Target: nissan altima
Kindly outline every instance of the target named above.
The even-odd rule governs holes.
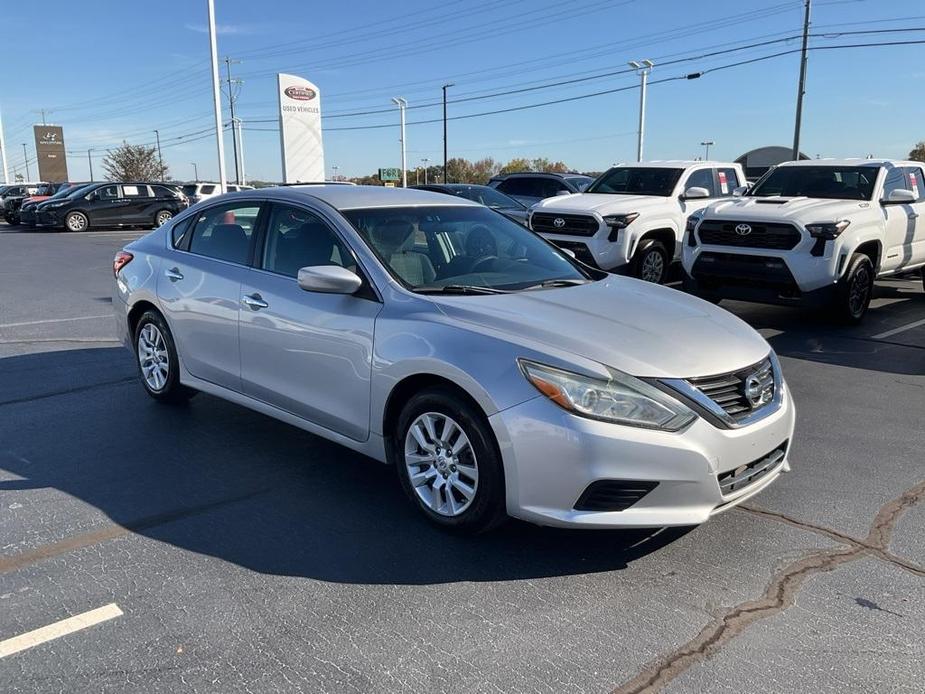
[[[788,454],[794,427],[794,407],[776,355],[759,333],[726,311],[679,291],[589,269],[520,225],[474,202],[421,190],[319,185],[234,192],[185,211],[115,255],[113,305],[120,334],[137,359],[141,384],[151,397],[166,404],[184,402],[199,391],[220,397],[304,429],[394,466],[407,498],[433,523],[464,532],[485,531],[511,516],[544,525],[590,527],[695,525],[761,491],[789,468]]]

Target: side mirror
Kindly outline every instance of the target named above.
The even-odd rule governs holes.
[[[734,188],[732,194],[735,197],[741,197],[745,195],[748,191],[748,186],[739,186]]]
[[[681,196],[683,200],[694,199],[703,199],[711,197],[708,189],[701,187],[692,187],[685,190],[684,194]]]
[[[913,203],[917,201],[917,196],[913,191],[906,189],[894,189],[885,200],[880,201],[883,204],[894,204]]]
[[[359,290],[362,284],[361,278],[356,274],[345,268],[335,265],[304,267],[298,271],[298,286],[305,291],[336,294],[352,294]]]
[[[565,196],[572,195],[571,191],[565,190],[561,190],[557,192],[556,192],[554,197]]]

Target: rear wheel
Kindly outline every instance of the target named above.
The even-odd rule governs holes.
[[[143,385],[148,395],[157,400],[169,403],[179,403],[184,402],[194,395],[195,391],[181,384],[179,378],[179,361],[172,335],[162,316],[154,311],[146,311],[139,320],[135,332],[135,346],[136,360]]]
[[[89,228],[89,222],[87,217],[84,213],[75,211],[67,214],[64,221],[67,231],[76,232],[84,231]]]
[[[662,242],[654,239],[646,239],[641,242],[633,258],[632,268],[634,276],[645,281],[661,284],[665,281],[670,260],[666,248]]]
[[[155,214],[154,221],[154,225],[156,228],[161,226],[168,222],[173,216],[172,212],[168,210],[160,210]]]
[[[412,503],[434,523],[444,528],[464,533],[479,533],[492,529],[506,520],[503,469],[493,434],[481,413],[468,402],[450,390],[437,388],[423,391],[412,397],[402,411],[393,435],[395,461],[401,485]]]
[[[842,321],[851,324],[856,324],[861,322],[868,308],[872,296],[874,279],[874,268],[869,256],[856,252],[851,258],[843,280],[838,286],[834,308]]]

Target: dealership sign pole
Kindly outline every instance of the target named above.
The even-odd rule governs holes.
[[[2,168],[5,185],[10,183],[8,170],[7,155],[2,122],[2,115],[0,115],[0,158],[2,158]]]
[[[216,135],[220,189],[222,193],[227,192],[227,188],[225,172],[225,161],[219,79],[214,4],[214,0],[207,0],[211,56],[211,64]]]
[[[317,86],[305,79],[297,76],[280,73],[278,77],[278,93],[283,183],[323,182],[325,178],[324,150],[321,123],[321,96]]]

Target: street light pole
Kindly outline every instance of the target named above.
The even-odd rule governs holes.
[[[444,151],[443,176],[443,183],[447,184],[447,164],[448,158],[447,135],[447,88],[454,86],[454,83],[447,83],[442,86],[443,96],[443,146]]]
[[[402,176],[402,187],[407,188],[407,182],[406,150],[405,129],[405,110],[407,106],[407,101],[402,97],[392,98],[392,102],[398,106],[400,111],[400,132],[401,154]]]
[[[159,167],[159,180],[164,181],[164,167],[159,137],[159,130],[155,129],[154,131],[156,138],[157,149],[158,153]],[[91,178],[92,180],[92,173]]]
[[[88,159],[89,175],[89,179],[92,183],[94,177],[93,174],[93,170],[91,153],[91,149],[88,148],[87,153]]]
[[[217,45],[214,4],[214,0],[207,0],[208,20],[208,25],[210,40],[210,54],[212,78],[216,144],[217,148],[220,190],[222,194],[227,193],[227,185],[225,171],[225,159],[220,94]]]
[[[30,175],[28,160],[27,147],[26,143],[22,143],[24,154],[26,173],[26,179],[28,182],[31,177],[31,173]]]
[[[194,168],[194,172],[195,182],[199,182],[198,167],[196,162],[191,162],[191,163]]]
[[[422,158],[421,160],[424,165],[424,185],[428,185],[428,170],[427,166],[429,162],[429,158]]]
[[[334,164],[332,166],[332,179],[333,181],[337,181],[337,172],[339,168],[338,165]]]
[[[709,152],[710,146],[715,145],[715,141],[709,140],[707,141],[702,141],[700,144],[705,147],[705,161],[709,161]]]
[[[637,162],[643,161],[646,99],[648,76],[654,66],[653,61],[646,59],[641,61],[632,61],[628,63],[630,67],[634,69],[640,77],[640,95],[639,118],[637,150]]]
[[[2,123],[2,116],[0,116],[0,158],[2,158],[2,168],[5,184],[10,184],[6,148]]]
[[[799,82],[796,110],[792,157],[794,161],[799,160],[802,115],[808,59],[808,44],[811,10],[811,0],[805,0],[805,9],[803,33],[802,39],[801,60]]]

